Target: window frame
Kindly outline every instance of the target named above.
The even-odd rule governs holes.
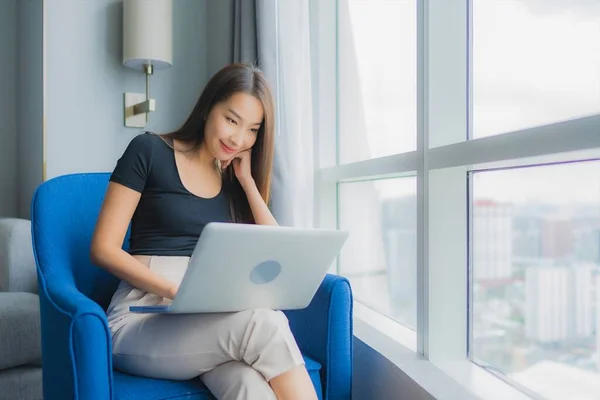
[[[424,370],[433,368],[454,379],[471,394],[493,398],[530,398],[524,393],[469,360],[469,337],[470,261],[469,214],[470,190],[468,177],[470,172],[491,168],[504,168],[579,160],[600,159],[600,114],[471,140],[473,103],[472,98],[472,1],[417,0],[417,150],[410,152],[340,165],[337,164],[337,139],[339,131],[337,32],[339,0],[325,1],[311,0],[311,37],[314,97],[315,189],[314,193],[315,227],[337,228],[338,183],[350,181],[417,175],[417,332],[392,323],[372,310],[357,304],[355,312],[355,335],[391,359],[421,385],[435,393],[434,379],[421,376]],[[339,269],[335,264],[329,272],[337,273]]]

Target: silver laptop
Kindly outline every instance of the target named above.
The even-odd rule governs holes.
[[[131,306],[129,311],[141,313],[190,313],[231,312],[259,308],[280,310],[303,309],[309,304],[348,236],[347,231],[226,223],[208,223],[204,229],[194,251],[177,294],[169,305]]]

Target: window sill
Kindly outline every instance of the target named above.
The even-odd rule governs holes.
[[[432,362],[423,358],[416,353],[416,333],[396,322],[360,304],[355,304],[354,325],[354,333],[356,337],[390,361],[433,397],[437,399],[451,399],[522,400],[531,399],[523,393],[477,365],[467,360],[463,360],[452,362]]]

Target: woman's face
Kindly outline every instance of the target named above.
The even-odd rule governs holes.
[[[216,104],[210,112],[206,122],[204,143],[207,149],[214,158],[223,161],[229,160],[236,154],[240,152],[251,148],[256,141],[259,129],[263,120],[263,110],[262,103],[255,97],[246,93],[235,93],[230,98],[223,102]]]

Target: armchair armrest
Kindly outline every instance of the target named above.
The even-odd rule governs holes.
[[[105,314],[99,305],[77,291],[73,282],[56,279],[40,280],[40,302],[42,333],[42,357],[44,368],[43,377],[44,385],[44,399],[49,400],[70,398],[75,399],[112,399],[112,378],[111,337]]]
[[[292,331],[301,350],[319,362],[324,367],[321,371],[321,379],[324,390],[324,399],[332,400],[351,399],[353,328],[352,319],[352,294],[349,281],[345,278],[328,274],[321,285],[308,307],[301,310],[286,311]]]

